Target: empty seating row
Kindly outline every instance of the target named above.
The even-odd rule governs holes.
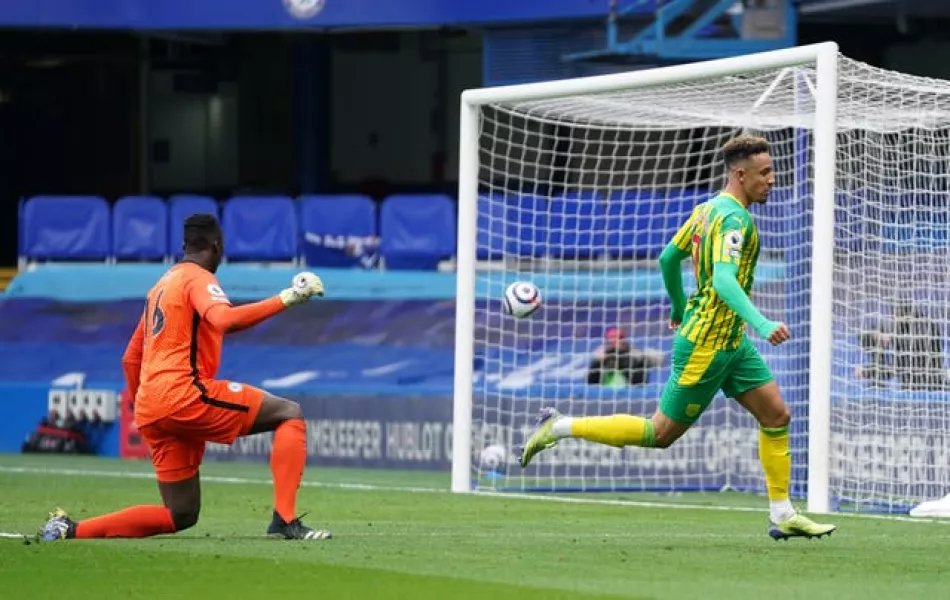
[[[391,269],[431,269],[455,254],[456,214],[453,200],[443,195],[394,195],[378,204],[360,195],[289,196],[239,196],[222,203],[204,196],[175,196],[166,201],[155,197],[141,196],[121,198],[112,207],[100,197],[34,197],[23,204],[20,217],[20,248],[23,258],[35,260],[161,260],[181,256],[183,220],[194,212],[219,215],[226,238],[226,255],[230,261],[288,261],[302,258],[310,265],[342,267],[375,265],[380,256]],[[478,198],[477,226],[478,259],[496,260],[508,257],[550,257],[564,259],[655,258],[698,203],[710,198],[710,192],[633,190],[604,195],[588,192],[564,194],[553,198],[523,194],[483,193]],[[949,243],[945,196],[890,199],[854,192],[842,192],[836,200],[836,246],[854,251],[878,250],[900,252]],[[763,248],[776,250],[808,244],[811,197],[796,195],[786,188],[775,190],[766,205],[753,209]]]
[[[657,257],[697,204],[709,199],[716,192],[699,192],[648,190],[629,190],[610,194],[572,193],[552,198],[528,195],[490,193],[480,194],[478,210],[478,257],[483,260],[496,260],[507,256],[540,257],[544,256],[563,259],[652,259]],[[835,200],[835,243],[838,248],[852,251],[902,253],[946,247],[950,244],[947,207],[948,198],[946,193],[920,193],[901,196],[850,191],[839,193]],[[766,204],[752,209],[762,248],[773,252],[810,245],[813,197],[795,194],[793,188],[776,188]]]
[[[296,200],[282,196],[238,196],[221,203],[204,196],[172,196],[167,202],[157,197],[133,196],[118,199],[112,207],[101,197],[73,196],[40,196],[29,199],[22,206],[20,216],[20,255],[27,260],[81,260],[154,261],[181,257],[184,219],[195,213],[211,213],[220,219],[225,239],[226,258],[230,261],[292,261],[302,257],[309,264],[327,266],[350,266],[374,262],[376,254],[383,256],[388,269],[431,269],[455,254],[456,214],[453,200],[442,195],[393,195],[379,205],[365,196],[302,196]]]

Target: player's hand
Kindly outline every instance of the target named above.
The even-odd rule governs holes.
[[[280,297],[285,306],[289,307],[304,303],[314,296],[321,297],[324,295],[324,286],[322,280],[317,276],[310,272],[301,272],[294,277],[291,287],[284,290],[280,293]]]
[[[678,329],[682,322],[683,318],[683,311],[679,310],[671,310],[669,321],[669,328],[674,331]]]
[[[768,340],[772,345],[776,346],[790,339],[790,329],[783,323],[779,323],[777,327],[772,332],[768,338]]]

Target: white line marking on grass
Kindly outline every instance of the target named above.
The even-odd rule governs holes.
[[[0,539],[23,539],[29,536],[22,534],[14,533],[0,532]]]
[[[702,504],[672,503],[601,498],[558,496],[509,492],[479,491],[468,495],[472,497],[536,501],[569,504],[592,505],[641,508],[730,512],[747,512],[766,513],[765,507],[721,506]],[[76,477],[129,478],[154,480],[154,473],[138,471],[83,469],[42,468],[0,465],[0,473],[13,474],[54,475]],[[306,487],[381,492],[451,494],[450,490],[446,488],[337,483],[310,481],[301,481],[301,486]],[[833,513],[832,518],[850,518],[950,525],[950,520],[906,516],[857,513]],[[201,475],[201,482],[249,485],[272,485],[271,479],[263,479]]]

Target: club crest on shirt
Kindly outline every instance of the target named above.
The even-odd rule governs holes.
[[[730,230],[724,235],[725,245],[725,252],[731,257],[736,259],[740,258],[742,248],[744,241],[744,237],[741,231],[737,230]]]

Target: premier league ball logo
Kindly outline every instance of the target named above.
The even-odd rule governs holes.
[[[290,15],[297,19],[303,20],[312,18],[321,12],[326,4],[326,0],[283,0],[283,4]]]

